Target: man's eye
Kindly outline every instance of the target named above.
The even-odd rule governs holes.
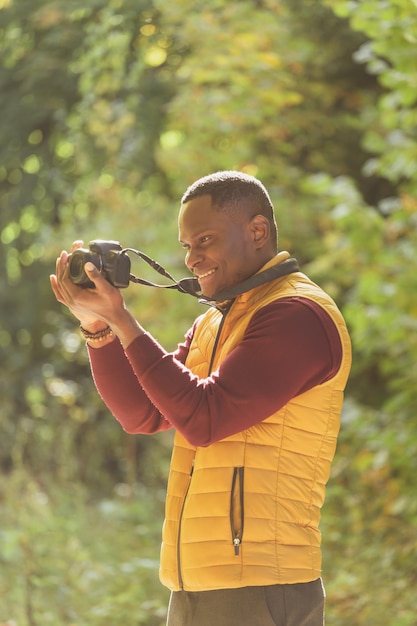
[[[204,243],[208,241],[209,241],[210,237],[211,236],[205,236],[200,238],[200,243]]]

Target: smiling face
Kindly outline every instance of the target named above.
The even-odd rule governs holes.
[[[203,195],[192,199],[182,205],[179,216],[179,239],[186,251],[185,264],[198,279],[203,294],[207,297],[211,297],[238,284],[258,271],[274,254],[270,241],[268,220],[261,215],[249,216],[244,209],[241,214],[231,213],[212,205],[211,195]]]

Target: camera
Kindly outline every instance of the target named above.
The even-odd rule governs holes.
[[[123,252],[120,244],[116,241],[96,240],[89,242],[88,249],[80,248],[71,254],[69,262],[69,276],[72,282],[84,288],[94,288],[94,284],[89,279],[84,269],[85,262],[92,262],[108,282],[115,287],[120,288],[124,288],[129,285],[130,277],[130,260],[126,253]]]

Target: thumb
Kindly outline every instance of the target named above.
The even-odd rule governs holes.
[[[84,268],[85,272],[90,280],[95,283],[101,280],[102,277],[99,271],[95,265],[95,264],[90,261],[89,261],[85,263]]]
[[[99,270],[95,264],[90,261],[85,263],[84,268],[85,272],[90,280],[94,283],[96,287],[99,285],[102,287],[109,284],[105,277]]]

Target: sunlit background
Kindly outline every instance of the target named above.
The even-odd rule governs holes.
[[[331,626],[415,626],[417,622],[417,503],[415,481],[417,465],[417,7],[415,0],[238,0],[54,0],[0,0],[0,352],[0,626],[163,626],[168,594],[158,581],[159,544],[171,434],[151,438],[126,436],[98,398],[90,377],[85,348],[75,320],[57,304],[48,285],[57,255],[75,239],[114,239],[154,257],[178,279],[187,275],[177,237],[177,213],[182,192],[198,177],[219,169],[238,169],[260,177],[270,191],[279,225],[279,246],[298,258],[302,269],[334,297],[345,314],[353,339],[354,363],[346,399],[340,440],[322,519],[325,582],[328,596],[327,621]],[[191,296],[131,284],[124,295],[140,321],[168,350],[175,347],[202,308]],[[141,261],[133,261],[134,274],[159,281]]]

